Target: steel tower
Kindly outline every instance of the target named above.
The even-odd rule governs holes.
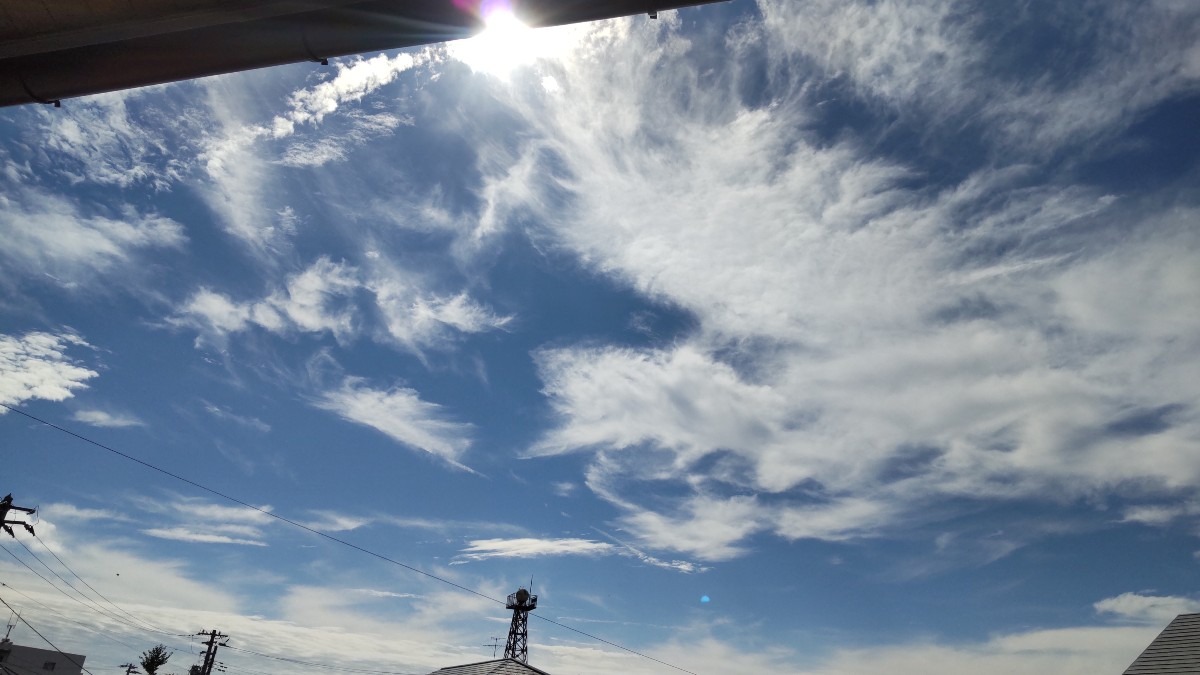
[[[528,659],[528,650],[527,646],[528,636],[528,613],[537,607],[537,597],[524,588],[518,590],[507,597],[506,608],[513,610],[513,614],[504,654],[504,658],[510,658],[526,664]]]

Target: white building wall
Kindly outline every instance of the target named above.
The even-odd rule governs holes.
[[[72,654],[14,644],[8,640],[2,640],[0,644],[0,673],[7,675],[82,675],[82,667],[86,657],[82,655]]]

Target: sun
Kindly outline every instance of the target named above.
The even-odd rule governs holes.
[[[541,58],[552,58],[560,55],[568,48],[569,34],[561,29],[553,28],[534,29],[524,24],[507,8],[498,8],[485,15],[485,29],[474,37],[449,43],[448,50],[450,56],[461,61],[477,72],[487,73],[505,79],[518,67],[530,64]]]

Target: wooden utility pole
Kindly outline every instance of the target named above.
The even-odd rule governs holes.
[[[9,494],[0,500],[0,528],[11,536],[15,538],[15,535],[11,525],[22,525],[31,535],[35,535],[33,527],[30,523],[19,520],[9,520],[8,516],[10,512],[15,511],[31,514],[35,513],[36,509],[18,506],[13,504],[13,496]]]
[[[132,675],[135,673],[139,673],[137,666],[131,663],[122,664],[118,667],[126,668],[126,675]]]
[[[202,631],[196,635],[208,636],[210,638],[202,644],[206,644],[206,650],[203,663],[200,671],[200,675],[212,675],[217,648],[223,646],[227,646],[227,643],[221,643],[218,641],[229,637],[220,633],[214,629],[208,632]]]

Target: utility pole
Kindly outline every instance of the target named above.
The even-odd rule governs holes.
[[[491,637],[492,643],[481,645],[484,646],[493,646],[493,658],[496,658],[497,653],[498,649],[498,644],[501,638],[494,636]]]
[[[137,666],[131,663],[122,664],[118,667],[126,668],[126,675],[132,675],[135,673],[139,673]]]
[[[8,520],[9,511],[17,511],[29,514],[35,513],[36,509],[13,505],[13,496],[9,494],[0,500],[0,527],[12,537],[16,538],[11,525],[21,525],[32,535],[36,536],[32,525],[24,521],[14,520]]]
[[[207,636],[210,638],[202,644],[206,644],[206,650],[203,663],[200,671],[200,675],[212,675],[213,670],[215,663],[215,658],[218,647],[227,646],[227,642],[222,644],[218,641],[229,637],[220,633],[214,629],[208,632],[202,631],[196,635]]]

